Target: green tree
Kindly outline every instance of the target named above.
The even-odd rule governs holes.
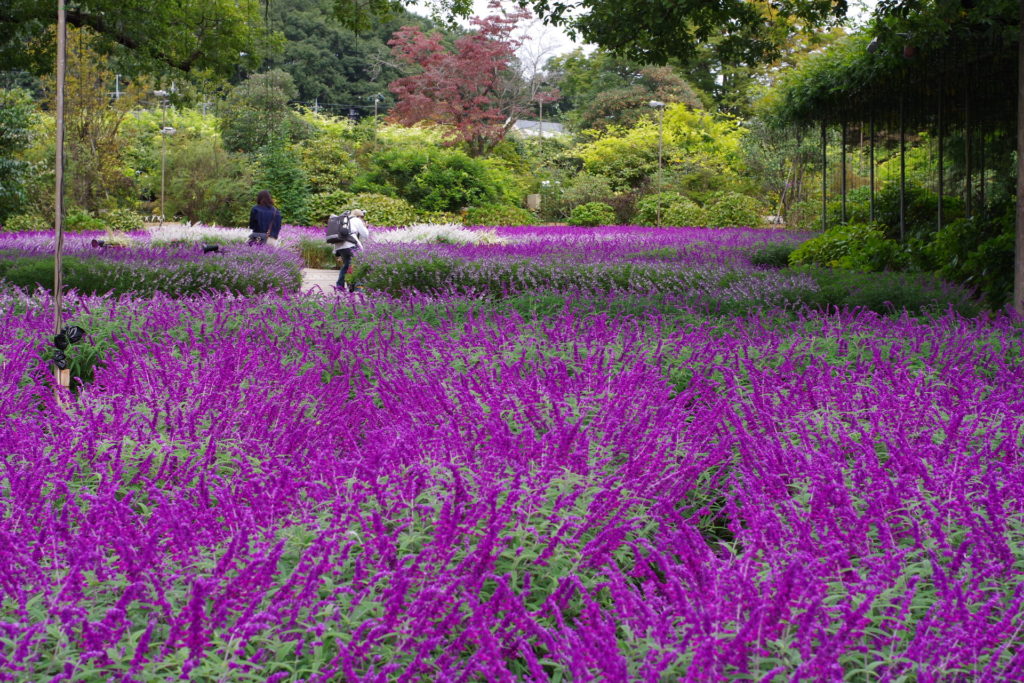
[[[20,212],[27,199],[28,176],[31,170],[28,161],[19,157],[19,153],[28,148],[31,143],[32,121],[35,109],[29,93],[23,90],[0,90],[0,222],[5,221],[9,216]]]
[[[226,148],[230,151],[254,152],[276,139],[297,139],[308,133],[308,128],[290,107],[289,103],[297,94],[294,80],[289,73],[276,69],[264,73],[254,74],[241,84],[233,88],[220,107],[220,121],[222,137]]]
[[[272,3],[269,14],[271,25],[279,28],[286,40],[281,52],[270,57],[263,66],[285,70],[293,76],[297,89],[297,99],[310,107],[316,102],[320,110],[346,117],[351,109],[360,115],[373,114],[375,107],[381,115],[392,107],[393,99],[386,85],[403,74],[392,58],[386,41],[403,25],[429,25],[426,20],[404,11],[397,13],[395,17],[378,23],[368,30],[358,33],[342,25],[333,14],[333,0],[286,0]]]
[[[94,49],[117,60],[119,72],[129,74],[165,72],[226,78],[235,72],[240,52],[255,54],[257,46],[272,49],[279,45],[279,40],[265,31],[259,0],[192,0],[188,2],[153,2],[149,0],[90,0],[86,2],[67,2],[67,19],[69,26],[89,29],[100,37]],[[5,0],[0,6],[0,62],[8,68],[25,68],[37,74],[52,73],[55,41],[47,29],[56,22],[55,3],[36,0]]]
[[[68,198],[72,204],[89,211],[111,208],[134,197],[134,175],[125,173],[125,155],[131,142],[122,129],[128,116],[147,96],[150,87],[145,79],[139,79],[126,86],[121,97],[115,99],[108,96],[115,77],[106,60],[94,49],[99,37],[89,29],[72,28],[68,31],[65,89],[65,147],[67,162],[66,188]],[[52,77],[43,78],[52,111],[55,98],[55,83]]]
[[[182,216],[191,221],[227,225],[238,223],[244,217],[253,200],[252,194],[253,180],[248,161],[245,157],[228,153],[217,138],[195,134],[175,136],[167,161],[166,212],[168,216]]]
[[[307,177],[302,167],[300,157],[296,149],[281,139],[276,139],[262,149],[259,155],[259,169],[257,179],[260,189],[268,189],[272,194],[285,222],[296,224],[304,224],[308,222],[308,204],[310,195]]]

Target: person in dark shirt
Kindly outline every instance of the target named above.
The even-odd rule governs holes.
[[[268,239],[277,240],[282,224],[281,212],[275,206],[271,194],[268,190],[261,190],[257,196],[257,204],[251,208],[249,223],[250,234],[248,240],[249,245],[266,244]]]

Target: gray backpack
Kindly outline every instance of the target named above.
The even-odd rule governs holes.
[[[350,223],[350,212],[346,210],[339,215],[331,214],[327,222],[326,231],[326,242],[330,244],[338,244],[348,241],[353,234]]]

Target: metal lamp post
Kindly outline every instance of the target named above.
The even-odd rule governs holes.
[[[165,213],[165,190],[166,168],[166,141],[168,136],[177,132],[174,128],[166,124],[166,109],[168,98],[168,92],[164,90],[157,90],[153,93],[161,99],[161,105],[163,116],[162,128],[160,129],[161,137],[161,180],[160,203],[160,224],[164,223]]]
[[[648,106],[658,110],[659,115],[658,167],[658,193],[662,191],[663,128],[663,115],[665,104],[663,101],[652,100],[648,102]],[[661,227],[660,214],[661,196],[656,203],[656,222],[658,227]]]

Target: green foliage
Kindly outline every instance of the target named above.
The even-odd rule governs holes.
[[[637,204],[637,210],[635,221],[638,225],[654,226],[659,224],[659,210],[660,212],[660,226],[699,226],[706,225],[708,220],[705,210],[694,202],[681,194],[674,192],[664,192],[645,196]]]
[[[966,316],[978,315],[980,307],[967,290],[952,286],[932,275],[891,272],[875,273],[863,273],[825,268],[804,268],[800,270],[814,280],[815,287],[790,290],[786,296],[791,302],[824,310],[833,310],[837,307],[863,307],[881,313],[893,313],[905,309],[912,313],[935,311],[940,313],[950,308]]]
[[[570,225],[581,226],[590,226],[611,225],[615,224],[616,216],[614,209],[609,205],[602,202],[590,202],[574,208],[567,221]]]
[[[138,296],[151,296],[158,291],[172,296],[199,295],[214,289],[242,293],[259,293],[284,290],[297,291],[302,279],[298,270],[292,270],[283,278],[272,276],[272,270],[259,267],[274,256],[255,252],[244,257],[254,265],[246,270],[225,268],[214,259],[197,262],[184,262],[173,270],[140,263],[131,264],[99,258],[64,257],[63,262],[63,281],[65,286],[84,294],[133,293]],[[53,256],[32,256],[18,258],[0,259],[0,278],[28,291],[52,286],[54,267]]]
[[[336,191],[318,193],[311,196],[307,206],[307,216],[310,222],[315,225],[325,225],[330,215],[341,213],[351,202],[353,194],[342,190],[334,190]]]
[[[9,217],[2,227],[4,232],[22,232],[52,230],[54,229],[53,222],[40,216],[32,214],[20,214]]]
[[[297,152],[293,147],[286,145],[282,140],[276,140],[261,150],[257,180],[260,189],[269,189],[276,205],[281,211],[284,223],[303,224],[308,223],[309,186]]]
[[[316,240],[302,239],[299,244],[299,252],[305,267],[317,269],[329,269],[336,266],[336,259],[334,255],[334,245],[328,244],[321,240]]]
[[[464,220],[464,216],[452,212],[434,211],[417,211],[415,222],[427,224],[462,224]]]
[[[546,217],[555,220],[566,220],[575,207],[590,202],[600,201],[611,205],[610,199],[615,194],[612,188],[612,183],[609,178],[584,171],[580,173],[558,173],[540,186],[541,202],[540,212]]]
[[[750,258],[751,265],[762,266],[781,269],[788,266],[791,255],[797,246],[791,243],[768,243],[752,251]]]
[[[311,190],[316,193],[325,193],[340,190],[349,186],[355,177],[357,170],[355,161],[356,143],[353,131],[354,127],[348,119],[337,119],[305,111],[299,116],[314,132],[312,136],[303,141],[299,147],[302,164],[309,180]]]
[[[63,224],[65,230],[72,231],[103,231],[106,227],[106,222],[100,218],[96,218],[86,211],[79,209],[72,209],[65,212]]]
[[[464,222],[468,225],[493,226],[507,226],[530,225],[536,223],[536,216],[528,210],[517,206],[495,204],[471,208],[465,213]]]
[[[934,263],[941,276],[977,289],[989,307],[997,309],[1009,302],[1013,286],[1013,267],[1015,236],[1015,202],[1013,196],[1005,195],[996,198],[987,209],[985,218],[961,219],[944,226],[926,247],[930,260]]]
[[[18,155],[31,144],[32,120],[35,110],[29,92],[22,90],[0,90],[0,223],[22,210],[27,200],[27,191],[30,169],[29,163]]]
[[[244,157],[228,153],[217,138],[195,134],[185,134],[174,141],[169,151],[167,165],[165,211],[170,216],[181,216],[190,221],[222,225],[242,225],[247,218],[248,209],[253,201],[253,181],[251,165]]]
[[[232,89],[219,108],[221,133],[225,147],[230,151],[254,152],[278,140],[297,140],[309,135],[309,127],[291,109],[288,104],[297,93],[292,75],[280,70],[272,70],[265,73],[254,74],[241,84]]]
[[[717,227],[760,227],[763,222],[762,214],[763,208],[758,201],[751,197],[735,192],[719,192],[711,195],[705,205],[705,209],[707,216],[707,224]]]
[[[871,224],[848,224],[834,227],[824,233],[801,244],[790,257],[790,264],[795,265],[812,265],[872,272],[903,269],[909,265],[909,255],[907,249],[894,241],[887,238],[881,229]]]
[[[460,150],[435,147],[403,146],[387,147],[371,156],[368,170],[359,177],[353,185],[355,189],[400,197],[422,209],[433,211],[457,211],[466,207],[493,203],[500,194],[498,186],[485,163],[469,156]]]
[[[374,193],[360,193],[353,196],[343,209],[351,209],[359,208],[365,210],[367,222],[378,226],[407,226],[417,221],[417,214],[415,208],[405,200]]]
[[[107,213],[102,217],[106,227],[115,232],[128,232],[142,229],[144,225],[142,217],[134,211],[127,209],[117,209]]]

